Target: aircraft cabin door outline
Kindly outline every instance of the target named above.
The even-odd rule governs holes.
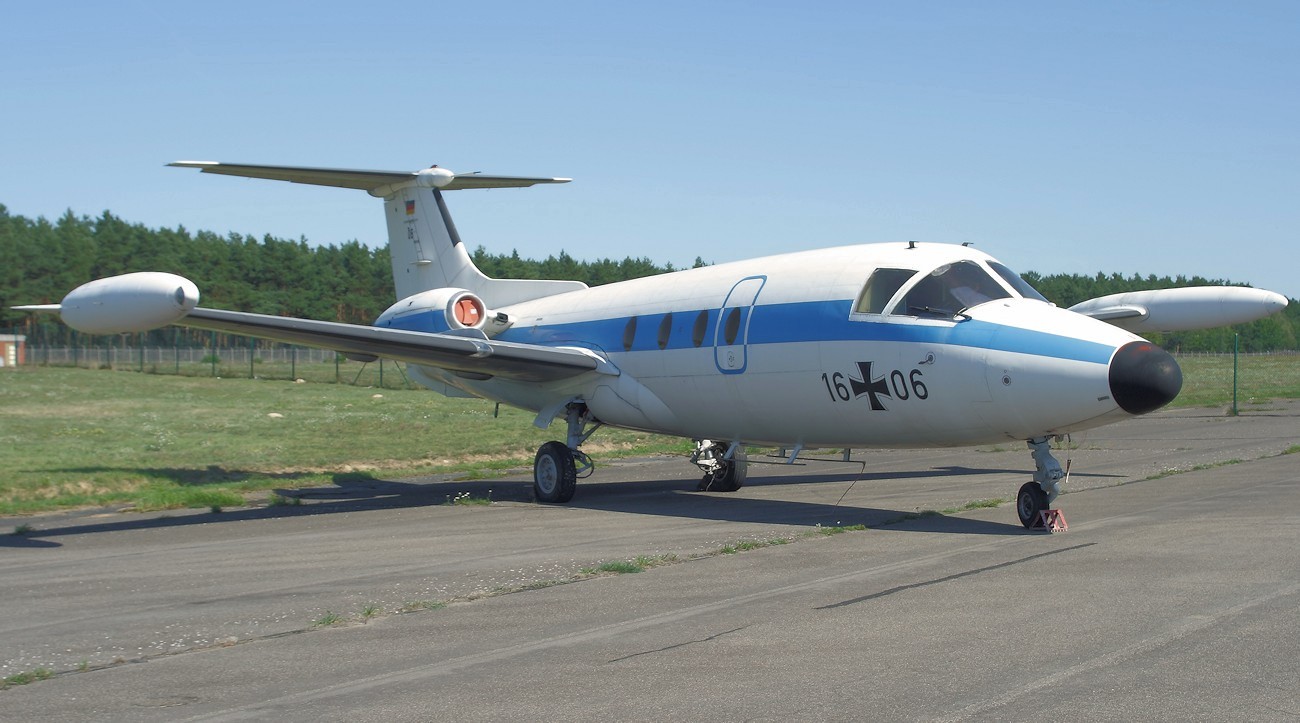
[[[751,276],[738,281],[729,292],[720,310],[716,324],[714,337],[715,363],[719,371],[725,374],[741,374],[747,369],[747,346],[749,326],[758,296],[767,280],[767,276]]]

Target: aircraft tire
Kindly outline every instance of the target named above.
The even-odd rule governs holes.
[[[743,449],[737,448],[731,460],[725,463],[716,474],[705,474],[698,488],[702,491],[735,492],[743,486],[747,476],[747,458]]]
[[[534,467],[534,494],[538,502],[561,504],[569,502],[574,495],[576,488],[576,467],[573,452],[563,443],[552,441],[541,446],[536,455]]]
[[[1016,510],[1022,524],[1027,529],[1034,527],[1039,521],[1041,511],[1048,509],[1048,503],[1047,494],[1037,482],[1027,482],[1019,490],[1016,500]]]

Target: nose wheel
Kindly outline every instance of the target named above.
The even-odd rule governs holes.
[[[1016,505],[1017,514],[1023,526],[1027,529],[1039,524],[1041,512],[1048,509],[1048,495],[1037,482],[1027,482],[1018,490]]]

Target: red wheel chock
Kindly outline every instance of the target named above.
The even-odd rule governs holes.
[[[1031,529],[1042,529],[1053,533],[1060,532],[1064,532],[1068,530],[1068,525],[1062,511],[1058,509],[1048,509],[1040,511],[1039,519]]]

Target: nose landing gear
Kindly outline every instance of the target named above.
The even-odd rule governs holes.
[[[1026,440],[1036,465],[1033,481],[1026,483],[1019,489],[1016,500],[1016,508],[1019,519],[1025,528],[1032,528],[1042,524],[1041,513],[1049,509],[1051,504],[1060,495],[1060,482],[1066,476],[1061,466],[1051,453],[1050,436]]]

